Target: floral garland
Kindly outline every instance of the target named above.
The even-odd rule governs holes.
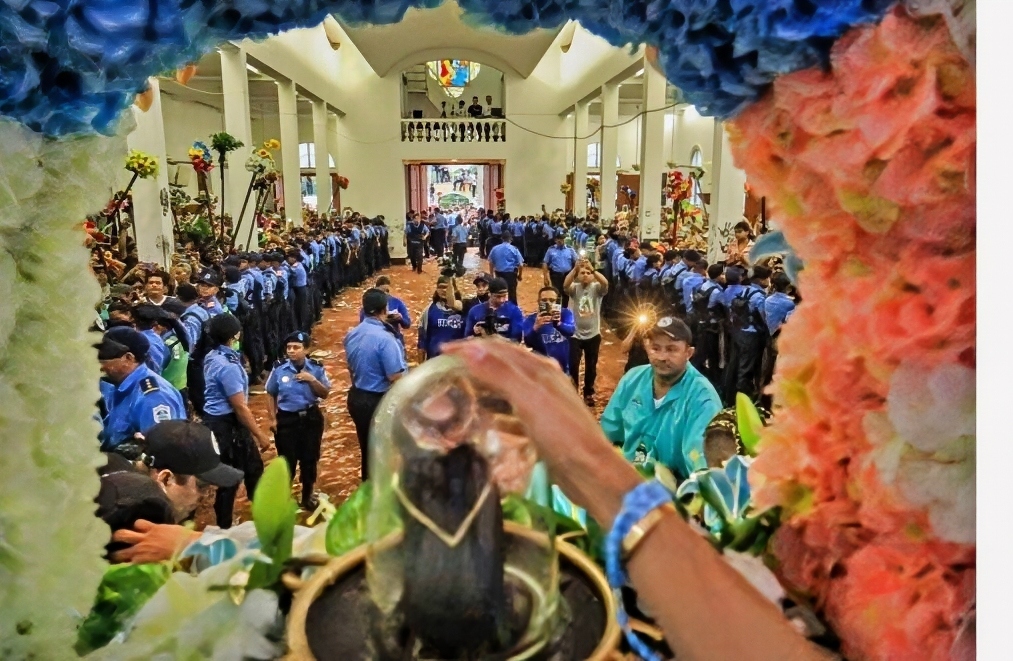
[[[856,28],[834,46],[831,71],[805,70],[777,79],[772,93],[731,123],[736,161],[748,171],[752,187],[767,198],[787,238],[807,265],[798,277],[807,301],[784,327],[781,354],[774,383],[775,400],[785,406],[765,434],[751,475],[759,504],[782,506],[788,517],[771,543],[785,583],[815,598],[842,639],[846,656],[857,659],[948,659],[955,634],[974,599],[975,561],[974,441],[975,293],[975,76],[941,20],[914,20],[897,10],[876,27]]]
[[[206,173],[210,172],[214,167],[213,158],[209,147],[203,142],[196,140],[188,151],[188,155],[195,171]]]

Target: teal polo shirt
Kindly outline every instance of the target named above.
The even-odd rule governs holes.
[[[706,427],[722,407],[719,396],[709,380],[689,363],[681,380],[670,389],[658,406],[655,406],[653,391],[653,368],[649,365],[639,366],[626,373],[620,381],[601,418],[601,425],[606,435],[613,444],[621,446],[624,456],[631,461],[635,458],[638,448],[643,445],[648,458],[660,462],[685,480],[693,471],[706,467],[703,444]]]

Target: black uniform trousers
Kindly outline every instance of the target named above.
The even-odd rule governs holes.
[[[250,381],[254,384],[259,383],[261,374],[265,366],[265,352],[263,326],[259,303],[250,306],[242,322],[242,348],[250,369]]]
[[[694,346],[695,350],[690,362],[699,371],[718,389],[722,388],[720,377],[720,325],[703,322],[696,322],[692,326]]]
[[[431,240],[432,248],[437,258],[442,257],[445,251],[447,231],[445,228],[434,228],[431,232]]]
[[[275,440],[278,455],[284,457],[288,465],[291,478],[295,478],[297,463],[300,469],[300,480],[302,484],[302,499],[305,503],[311,498],[317,475],[317,467],[320,457],[322,436],[324,429],[324,418],[318,406],[313,406],[305,410],[297,412],[278,410],[276,416],[277,424]]]
[[[598,359],[601,341],[601,334],[594,337],[582,340],[574,337],[570,337],[570,349],[569,366],[570,375],[575,387],[579,387],[578,379],[581,360],[583,356],[585,368],[582,392],[584,396],[592,396],[595,392],[594,385],[596,380]]]
[[[362,390],[353,386],[349,391],[347,398],[347,408],[355,426],[361,454],[361,478],[364,482],[369,476],[368,464],[369,436],[373,417],[385,393]]]
[[[731,346],[728,361],[725,368],[724,381],[724,399],[726,407],[734,405],[737,392],[741,392],[755,402],[758,395],[758,383],[763,351],[766,341],[766,333],[758,332],[747,332],[740,330],[732,330],[731,335]]]
[[[418,273],[422,273],[423,255],[423,242],[420,240],[408,240],[408,256],[414,271]]]
[[[452,248],[455,266],[459,269],[463,269],[463,264],[467,249],[467,243],[453,243]]]
[[[187,386],[189,398],[195,414],[200,417],[204,417],[205,391],[205,381],[203,367],[203,360],[191,357],[187,365]]]
[[[550,270],[549,273],[549,278],[552,285],[554,287],[558,290],[561,296],[561,306],[564,308],[568,307],[569,300],[569,296],[566,294],[563,286],[567,273],[563,273]]]
[[[246,487],[247,497],[252,502],[259,480],[264,472],[264,464],[258,448],[249,431],[241,425],[235,413],[222,416],[203,416],[202,421],[214,435],[219,447],[222,462],[244,472],[243,480]],[[229,528],[232,524],[234,504],[239,485],[231,488],[217,487],[214,506],[217,525],[221,528]]]
[[[517,298],[518,272],[516,271],[503,272],[499,271],[494,272],[495,277],[504,279],[508,286],[508,297],[510,301],[516,305],[517,303]]]
[[[309,334],[311,331],[313,323],[310,305],[310,294],[309,287],[305,286],[303,287],[292,287],[295,327],[296,330],[300,330]]]
[[[487,243],[489,238],[487,232],[483,231],[479,231],[478,235],[478,239],[479,255],[481,259],[486,259],[488,252]]]

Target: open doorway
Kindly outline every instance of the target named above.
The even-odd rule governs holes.
[[[504,204],[503,179],[503,161],[494,161],[463,163],[455,161],[427,162],[405,162],[406,192],[407,209],[414,211],[436,207],[446,210],[461,209],[501,208]]]

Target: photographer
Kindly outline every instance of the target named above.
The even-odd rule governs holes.
[[[557,362],[565,373],[569,374],[570,350],[570,340],[576,328],[572,311],[561,306],[559,293],[554,287],[548,286],[541,289],[539,293],[538,312],[529,316],[524,323],[524,343],[536,352],[551,358]]]
[[[441,275],[437,282],[432,303],[425,308],[421,314],[418,336],[419,363],[440,355],[444,344],[464,338],[464,318],[462,314],[463,306],[453,277]]]
[[[476,295],[462,300],[462,315],[466,318],[473,307],[489,300],[489,286],[490,276],[484,273],[479,273],[473,280],[476,290]]]
[[[524,316],[519,307],[508,300],[508,286],[505,280],[497,277],[489,280],[489,301],[472,308],[467,316],[465,324],[465,336],[490,336],[498,334],[506,339],[516,342],[520,342],[523,335]]]

